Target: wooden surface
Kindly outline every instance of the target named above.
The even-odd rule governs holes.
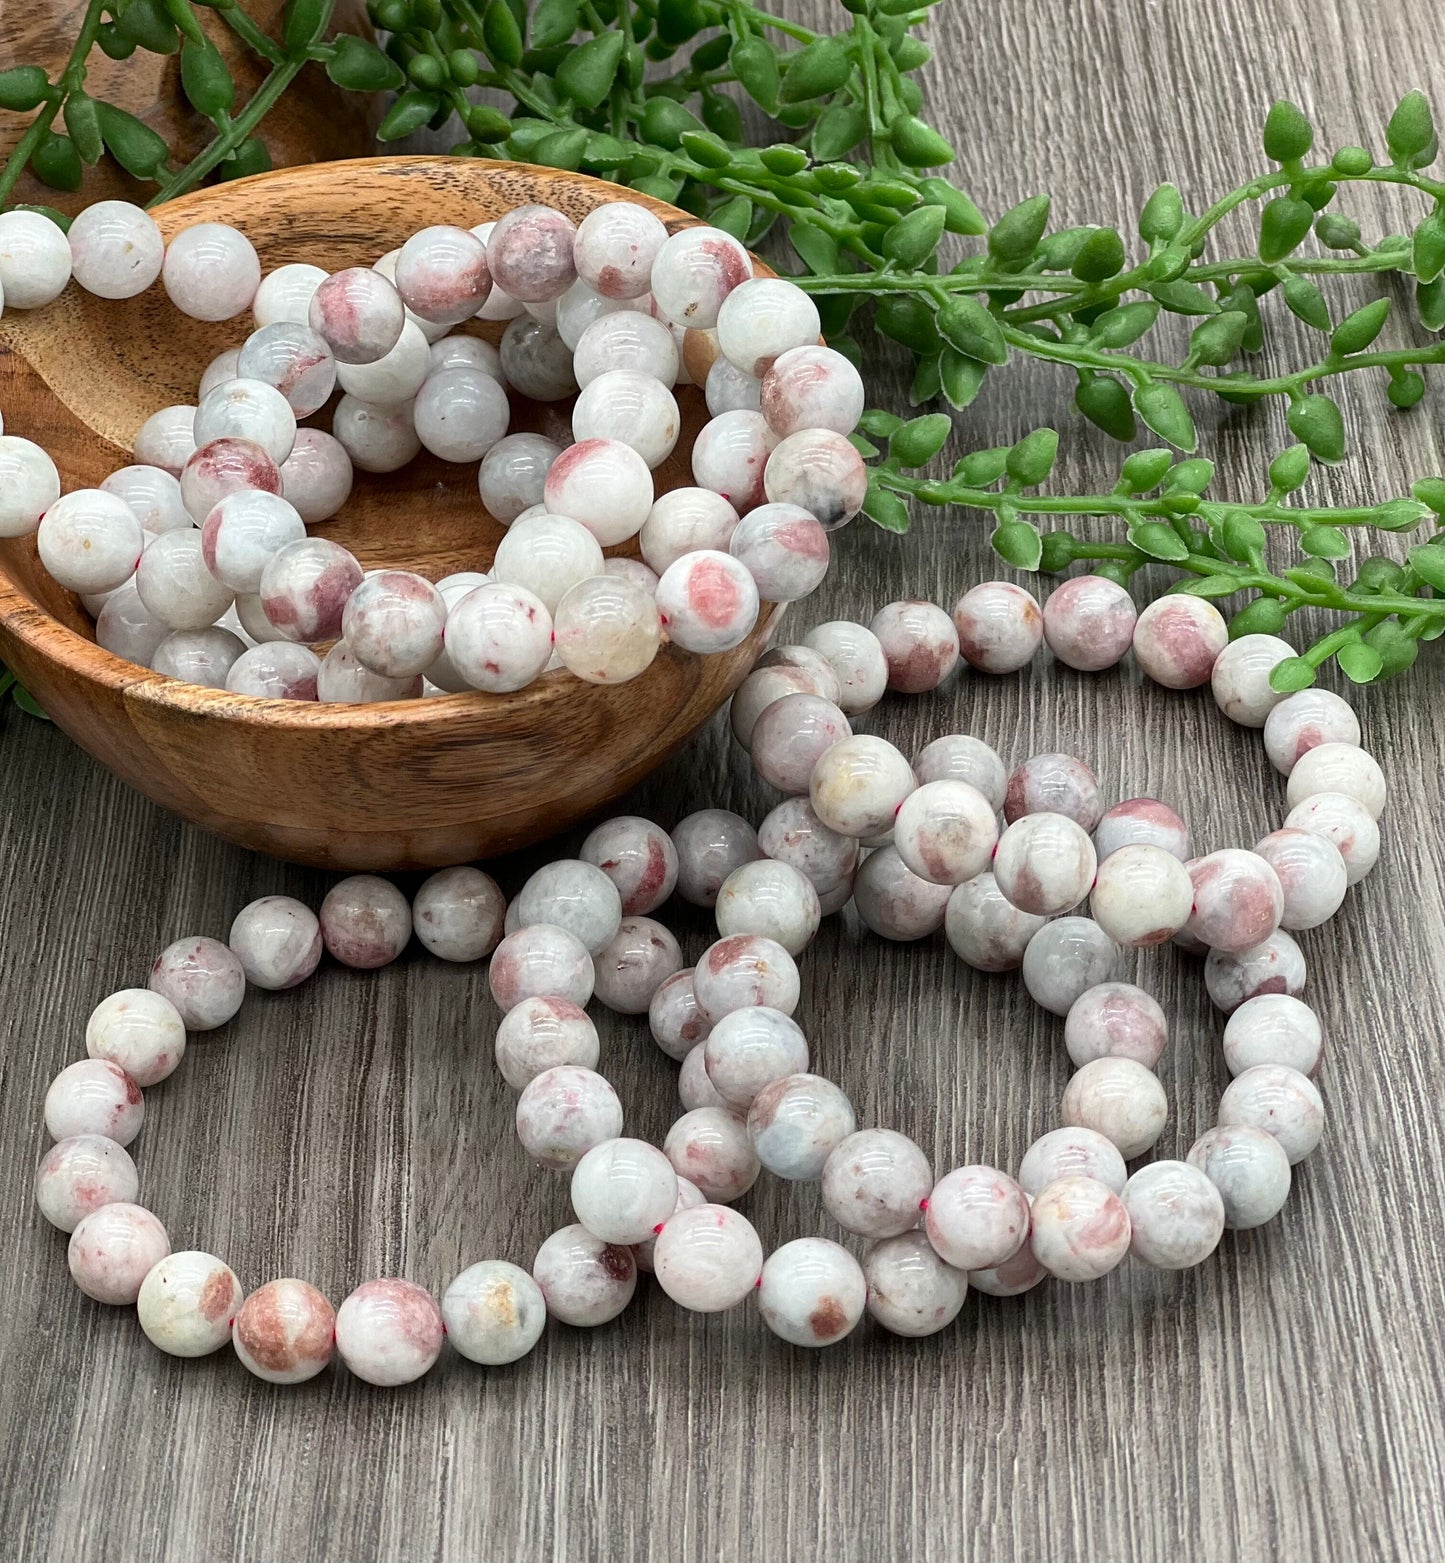
[[[97,647],[89,614],[42,568],[33,535],[0,541],[0,656],[69,736],[152,799],[242,846],[320,867],[376,870],[447,865],[526,846],[597,810],[692,736],[740,682],[765,644],[776,610],[767,608],[745,642],[727,654],[700,658],[667,646],[639,679],[600,689],[558,671],[513,694],[347,705],[265,700],[168,679]],[[52,455],[68,489],[97,484],[129,460],[134,434],[152,412],[193,399],[200,370],[218,353],[244,342],[252,317],[207,324],[183,320],[160,287],[120,304],[71,287],[45,311],[12,311],[0,324],[0,395],[12,429],[24,429]],[[166,237],[195,222],[230,221],[251,237],[265,269],[302,261],[333,269],[370,262],[430,223],[472,226],[539,200],[579,218],[614,195],[615,187],[583,175],[479,161],[402,156],[292,169],[195,192],[156,209]],[[351,549],[363,566],[414,568],[431,579],[489,566],[505,529],[479,505],[475,464],[447,463],[425,453],[393,475],[360,474],[341,515],[320,534]],[[683,422],[677,449],[653,475],[659,493],[692,481],[686,454],[708,414],[700,389],[687,386],[677,395]],[[540,404],[511,393],[512,426],[570,444],[570,401]],[[693,220],[667,203],[643,198],[667,223],[682,227]],[[326,429],[337,398],[310,423]],[[477,331],[499,342],[500,322]],[[636,542],[609,551],[637,554]]]
[[[1441,1099],[1445,1098],[1439,655],[1432,647],[1406,681],[1359,694],[1362,724],[1393,786],[1382,861],[1329,930],[1305,936],[1312,998],[1327,1025],[1327,1136],[1281,1218],[1182,1276],[1129,1267],[1086,1289],[1047,1284],[1018,1302],[972,1297],[954,1328],[916,1344],[865,1327],[840,1348],[810,1356],[766,1336],[750,1308],[708,1319],[682,1315],[649,1286],[616,1325],[591,1333],[555,1328],[520,1367],[485,1375],[454,1356],[410,1391],[371,1391],[338,1371],[300,1390],[261,1386],[226,1355],[183,1365],[151,1350],[130,1315],[85,1301],[67,1280],[63,1241],[29,1204],[44,1084],[79,1052],[88,1008],[183,932],[222,934],[247,898],[284,889],[317,903],[329,879],[230,849],[137,798],[48,728],[8,714],[0,738],[0,1091],[7,1142],[0,1291],[0,1534],[14,1559],[118,1563],[404,1563],[531,1558],[979,1563],[1422,1563],[1445,1550]],[[300,993],[252,996],[235,1025],[193,1046],[179,1075],[152,1093],[138,1152],[143,1190],[180,1244],[214,1247],[249,1285],[299,1272],[338,1298],[363,1276],[402,1272],[439,1289],[462,1264],[492,1253],[524,1262],[567,1211],[566,1185],[529,1169],[510,1132],[511,1099],[489,1062],[494,1020],[481,969],[448,969],[414,952],[380,975],[325,969]],[[1260,166],[1256,130],[1271,95],[1286,89],[1313,113],[1327,142],[1380,141],[1386,110],[1408,84],[1442,99],[1437,8],[1423,0],[1087,0],[956,1],[938,14],[929,95],[964,152],[962,176],[988,210],[1044,184],[1062,192],[1058,220],[1129,219],[1158,177],[1177,177],[1191,206]],[[971,1159],[1014,1165],[1030,1139],[1052,1125],[1068,1070],[1058,1021],[1033,1008],[1015,979],[971,974],[940,942],[895,949],[834,918],[804,960],[801,1005],[818,1066],[850,1091],[862,1119],[913,1133],[944,1167]],[[1092,678],[1040,664],[1018,680],[959,679],[937,696],[887,702],[867,724],[907,746],[952,728],[977,732],[1010,756],[1070,748],[1094,763],[1111,797],[1148,791],[1178,804],[1205,845],[1248,844],[1283,815],[1282,790],[1253,735],[1225,724],[1205,694],[1170,696],[1123,670]],[[853,527],[826,590],[793,620],[862,613],[907,590],[945,600],[994,568],[977,524],[932,515],[903,544]],[[1160,1150],[1177,1155],[1211,1119],[1225,1076],[1197,965],[1168,951],[1139,963],[1175,1028],[1161,1071],[1174,1109]],[[1441,466],[1442,380],[1405,419],[1384,412],[1381,385],[1351,387],[1346,403],[1358,459],[1329,480],[1339,497],[1364,496]],[[765,799],[720,723],[630,800],[667,821],[720,801],[760,818]],[[673,1114],[673,1069],[636,1025],[603,1016],[604,1060],[638,1133],[659,1134]],[[992,444],[1063,410],[1061,381],[1018,374],[961,422],[961,438]],[[1276,408],[1209,433],[1226,484],[1244,490],[1282,432]],[[745,1203],[768,1244],[826,1229],[813,1190],[766,1183]],[[1064,474],[1097,481],[1108,451],[1070,426]],[[673,918],[694,956],[707,940],[703,918]]]

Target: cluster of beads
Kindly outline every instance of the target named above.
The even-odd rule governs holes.
[[[820,344],[817,307],[788,280],[756,277],[746,250],[721,229],[690,226],[672,234],[647,208],[621,200],[596,208],[578,224],[547,206],[525,205],[475,229],[429,226],[367,268],[286,264],[264,275],[250,240],[227,224],[195,223],[165,245],[151,216],[127,202],[103,201],[79,214],[67,235],[37,212],[0,213],[0,299],[24,308],[50,303],[72,279],[101,298],[132,298],[160,278],[173,304],[193,318],[224,321],[249,309],[255,330],[204,370],[196,403],[154,413],[135,435],[135,461],[94,488],[64,493],[52,459],[34,442],[0,433],[0,537],[36,533],[40,561],[59,584],[83,596],[105,649],[181,680],[269,698],[361,702],[478,690],[510,693],[561,666],[586,682],[623,683],[647,669],[664,640],[697,654],[734,649],[753,631],[763,602],[788,603],[815,590],[829,567],[829,533],[852,519],[863,503],[867,473],[849,437],[863,411],[863,382],[847,358]],[[447,462],[477,464],[480,505],[510,529],[486,567],[433,581],[403,568],[366,573],[341,544],[307,532],[344,508],[355,473],[396,471],[424,449]],[[681,427],[674,387],[701,382],[711,417],[689,453],[694,485],[657,495],[652,471],[672,454]],[[536,402],[573,397],[570,447],[533,433],[510,433],[509,389]],[[506,322],[499,345],[453,330],[473,320]],[[338,389],[328,431],[299,423],[323,410]],[[603,556],[634,538],[642,558]]]
[[[444,1342],[481,1364],[514,1361],[536,1344],[548,1315],[575,1326],[601,1325],[624,1310],[644,1269],[684,1308],[711,1313],[755,1297],[764,1324],[798,1346],[826,1346],[847,1336],[867,1311],[887,1330],[916,1337],[944,1328],[970,1291],[1011,1297],[1043,1281],[1097,1279],[1127,1257],[1172,1270],[1204,1261],[1227,1230],[1257,1227],[1282,1209],[1297,1165],[1320,1141],[1322,1025],[1301,999],[1305,963],[1288,931],[1319,925],[1373,862],[1385,789],[1347,704],[1315,690],[1277,701],[1263,720],[1269,756],[1289,780],[1287,824],[1257,845],[1191,857],[1188,827],[1165,803],[1138,797],[1106,809],[1091,771],[1070,755],[1035,755],[1010,773],[995,750],[969,734],[936,738],[911,763],[887,741],[849,728],[882,695],[891,666],[882,634],[840,620],[770,653],[733,699],[732,728],[783,798],[758,827],[716,808],[689,815],[672,831],[633,815],[598,825],[573,858],[541,867],[510,902],[481,869],[452,867],[428,878],[411,904],[388,880],[362,874],[335,885],[317,915],[290,897],[264,897],[238,914],[227,940],[183,938],[157,957],[147,989],[125,989],[100,1002],[86,1027],[87,1058],[60,1072],[45,1100],[52,1146],[36,1177],[39,1208],[70,1237],[70,1270],[88,1296],[137,1308],[143,1331],[164,1351],[195,1356],[231,1343],[250,1371],[284,1384],[319,1373],[336,1350],[355,1374],[378,1385],[409,1382],[432,1366]],[[237,1013],[247,986],[288,989],[314,973],[324,950],[349,967],[376,968],[398,957],[413,935],[442,960],[489,962],[498,1072],[517,1094],[516,1133],[530,1158],[569,1177],[576,1221],[544,1240],[528,1272],[498,1259],[468,1266],[440,1298],[400,1277],[366,1281],[337,1308],[302,1280],[274,1280],[248,1296],[220,1257],[171,1250],[165,1227],[141,1205],[129,1145],[144,1121],[143,1090],[179,1066],[189,1033],[213,1030]],[[797,962],[825,916],[851,901],[865,926],[894,941],[943,931],[959,957],[981,971],[1019,970],[1034,1000],[1060,1017],[1073,1074],[1055,1127],[1027,1148],[1016,1174],[972,1164],[936,1176],[922,1148],[894,1129],[859,1127],[847,1094],[818,1072],[796,1013],[801,991]],[[1158,1001],[1115,975],[1120,951],[1170,940],[1207,953],[1206,984],[1227,1018],[1222,1047],[1230,1076],[1216,1122],[1180,1159],[1126,1167],[1157,1144],[1169,1106],[1156,1072],[1169,1032]],[[620,1014],[646,1015],[657,1046],[678,1064],[682,1112],[659,1148],[626,1136],[623,1103],[599,1070],[600,1038],[585,1006],[594,998]],[[836,1241],[803,1236],[766,1255],[756,1229],[734,1207],[762,1173],[818,1183],[828,1216],[870,1246],[861,1262]],[[672,895],[714,911],[719,937],[690,968],[657,912]],[[920,606],[895,603],[873,622],[886,633]]]

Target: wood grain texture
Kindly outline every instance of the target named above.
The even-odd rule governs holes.
[[[524,1364],[485,1376],[454,1356],[413,1390],[371,1391],[339,1371],[296,1391],[261,1386],[224,1355],[183,1365],[153,1352],[128,1314],[91,1305],[68,1282],[61,1239],[28,1202],[45,1083],[78,1052],[89,1007],[183,932],[222,934],[248,897],[286,890],[318,903],[328,876],[274,865],[179,824],[84,760],[57,731],[8,716],[0,744],[0,1091],[8,1144],[0,1283],[0,1536],[25,1563],[537,1559],[1043,1563],[1417,1563],[1445,1551],[1441,1100],[1445,1099],[1439,656],[1401,682],[1357,695],[1368,741],[1393,787],[1382,862],[1327,931],[1302,939],[1329,1041],[1322,1079],[1330,1126],[1281,1218],[1182,1276],[1128,1267],[1092,1287],[1045,1286],[1017,1302],[971,1298],[955,1328],[914,1344],[865,1328],[832,1352],[808,1356],[767,1337],[749,1308],[711,1319],[683,1316],[650,1287],[616,1325],[593,1333],[554,1329]],[[299,993],[252,996],[237,1023],[193,1047],[179,1075],[152,1092],[138,1151],[143,1188],[180,1244],[215,1246],[247,1283],[299,1272],[338,1298],[362,1277],[400,1271],[439,1289],[462,1264],[491,1253],[524,1262],[567,1213],[566,1185],[530,1171],[510,1132],[511,1101],[489,1061],[494,1016],[481,968],[448,969],[415,953],[378,975],[327,968]],[[1019,0],[958,0],[936,13],[929,97],[963,151],[959,177],[991,211],[1044,184],[1062,193],[1058,221],[1128,220],[1159,176],[1175,176],[1192,206],[1259,166],[1256,128],[1272,95],[1286,90],[1312,112],[1326,142],[1371,141],[1405,85],[1442,95],[1435,8],[1424,0]],[[1054,1117],[1068,1071],[1059,1022],[1032,1007],[1014,979],[970,973],[937,940],[900,950],[834,918],[803,962],[803,1019],[819,1066],[852,1093],[861,1118],[914,1134],[939,1165],[1017,1158]],[[1039,664],[1015,680],[958,679],[937,696],[886,702],[867,725],[907,746],[951,728],[977,732],[1010,757],[1061,747],[1090,759],[1111,797],[1148,791],[1179,804],[1203,844],[1249,843],[1282,816],[1282,790],[1254,736],[1220,720],[1206,694],[1168,696],[1125,669],[1094,678]],[[899,542],[852,527],[824,592],[796,620],[863,614],[903,591],[952,596],[995,568],[979,525],[943,514]],[[1175,1038],[1161,1070],[1175,1113],[1160,1150],[1177,1155],[1210,1120],[1226,1075],[1197,967],[1157,951],[1138,967],[1171,1016]],[[1358,459],[1329,478],[1342,502],[1441,468],[1439,379],[1422,408],[1397,419],[1373,385],[1345,399]],[[726,802],[758,819],[770,802],[719,722],[628,800],[667,822],[704,803]],[[602,1015],[604,1060],[639,1134],[659,1134],[673,1114],[672,1067],[636,1025]],[[1048,374],[1010,373],[1006,390],[961,418],[960,442],[992,443],[1064,412],[1068,388]],[[1226,419],[1208,436],[1226,485],[1244,489],[1283,434],[1278,408]],[[766,1183],[745,1204],[769,1244],[825,1229],[813,1190]],[[1111,450],[1070,425],[1064,479],[1096,482]],[[669,915],[694,956],[707,940],[705,919]]]

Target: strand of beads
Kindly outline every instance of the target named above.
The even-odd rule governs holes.
[[[293,263],[264,274],[251,241],[227,224],[195,223],[165,245],[153,218],[130,203],[105,201],[78,215],[67,237],[39,213],[0,213],[0,296],[32,308],[52,302],[71,280],[103,298],[134,298],[159,279],[181,313],[211,321],[251,312],[254,330],[203,370],[196,405],[161,408],[135,434],[135,461],[94,488],[62,494],[59,471],[38,444],[0,433],[0,536],[35,534],[42,564],[61,585],[82,595],[106,650],[186,681],[269,698],[359,702],[478,690],[506,694],[560,667],[591,683],[622,683],[646,671],[664,640],[701,655],[735,649],[754,629],[762,602],[787,603],[814,591],[828,569],[831,533],[859,512],[867,479],[848,437],[863,412],[863,382],[847,358],[818,344],[817,308],[786,279],[754,278],[746,250],[718,228],[667,229],[648,209],[622,200],[600,206],[580,222],[534,204],[472,229],[430,226],[375,262],[334,271]],[[445,461],[477,465],[480,505],[510,529],[493,559],[433,583],[410,569],[365,572],[348,550],[307,530],[343,512],[356,472],[393,472],[425,449]],[[673,452],[680,426],[675,386],[707,379],[710,420],[689,453],[695,486],[657,495],[652,471]],[[543,402],[573,396],[570,447],[510,429],[509,391]],[[506,322],[499,346],[455,330],[474,320]],[[329,431],[297,424],[324,411],[337,391]],[[636,538],[643,558],[603,557]]]

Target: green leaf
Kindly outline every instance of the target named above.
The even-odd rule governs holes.
[[[1305,445],[1297,444],[1287,448],[1276,455],[1270,463],[1269,472],[1271,486],[1283,493],[1293,492],[1301,487],[1307,480],[1310,472],[1311,460],[1309,449]]]
[[[1413,237],[1412,256],[1413,267],[1418,280],[1423,283],[1434,282],[1445,270],[1445,209],[1438,208],[1416,226]]]
[[[176,52],[180,46],[179,35],[161,0],[129,0],[123,9],[117,6],[116,27],[121,36],[138,47],[149,52],[168,55]]]
[[[1350,544],[1346,533],[1331,525],[1317,524],[1305,528],[1300,537],[1300,545],[1303,552],[1312,557],[1334,559],[1347,557],[1350,552]]]
[[[778,98],[782,104],[794,104],[814,100],[837,91],[846,85],[853,71],[853,59],[848,47],[841,36],[823,36],[786,57]]]
[[[1166,183],[1159,186],[1147,200],[1140,214],[1138,229],[1141,238],[1150,245],[1170,243],[1179,232],[1184,223],[1184,210],[1179,191],[1174,185]]]
[[[1313,130],[1304,112],[1291,102],[1282,99],[1273,103],[1266,120],[1263,136],[1263,145],[1266,156],[1274,161],[1282,163],[1298,161],[1307,155],[1313,144]]]
[[[1042,541],[1039,533],[1033,525],[1022,521],[1006,521],[997,526],[991,537],[991,543],[996,553],[1008,563],[1019,569],[1033,571],[1038,569],[1042,556]]]
[[[1379,654],[1382,660],[1382,677],[1392,677],[1410,667],[1418,657],[1420,643],[1417,637],[1407,633],[1397,619],[1389,619],[1375,626],[1364,635],[1365,643]]]
[[[1171,593],[1195,596],[1209,600],[1221,598],[1231,595],[1240,589],[1238,581],[1230,575],[1216,574],[1200,577],[1193,577],[1177,582],[1169,589]]]
[[[1130,525],[1128,536],[1130,543],[1152,558],[1174,563],[1188,557],[1189,549],[1173,527],[1164,522],[1148,521]]]
[[[1356,146],[1345,146],[1337,150],[1332,160],[1332,168],[1342,176],[1360,177],[1370,172],[1374,166],[1373,156],[1367,149]]]
[[[588,132],[581,128],[557,130],[542,139],[535,147],[532,154],[533,161],[542,166],[574,171],[580,169],[588,138]]]
[[[38,107],[48,94],[50,85],[47,73],[38,66],[17,66],[0,72],[0,108],[18,112],[28,112]]]
[[[1266,203],[1261,215],[1258,254],[1266,264],[1273,264],[1288,257],[1310,231],[1314,218],[1314,211],[1305,201],[1289,196],[1278,196]]]
[[[1151,381],[1134,388],[1133,397],[1134,410],[1143,423],[1158,436],[1186,452],[1193,452],[1197,447],[1197,436],[1192,417],[1179,392],[1167,382]]]
[[[81,159],[88,164],[95,164],[103,154],[104,146],[100,131],[94,100],[80,90],[70,94],[66,101],[64,112],[65,126]]]
[[[1285,658],[1270,671],[1269,685],[1276,693],[1293,693],[1312,686],[1316,680],[1315,668],[1302,657]]]
[[[941,392],[941,351],[920,358],[908,395],[909,406],[918,406],[933,400]]]
[[[905,468],[917,468],[926,465],[942,448],[951,432],[952,420],[947,414],[937,413],[918,417],[904,423],[890,438],[889,455]]]
[[[1330,561],[1322,557],[1307,558],[1303,564],[1284,570],[1285,578],[1311,591],[1317,590],[1321,583],[1329,583],[1335,580],[1335,569]]]
[[[1412,495],[1437,515],[1445,519],[1445,479],[1437,477],[1418,480],[1411,486]]]
[[[953,476],[968,487],[989,488],[1005,475],[1011,450],[1001,446],[973,452],[965,456],[955,465]]]
[[[794,220],[788,227],[788,238],[794,249],[810,272],[816,275],[832,275],[839,270],[839,249],[836,241],[822,229],[804,221]]]
[[[1445,278],[1437,278],[1434,282],[1418,284],[1416,290],[1416,306],[1422,324],[1432,331],[1445,330]]]
[[[1408,164],[1429,147],[1435,135],[1431,108],[1428,100],[1422,92],[1415,90],[1407,94],[1396,107],[1387,126],[1386,139],[1390,153],[1397,162]]]
[[[1110,227],[1102,227],[1094,230],[1084,242],[1075,256],[1071,268],[1073,276],[1088,282],[1101,282],[1115,275],[1124,267],[1125,255],[1123,241],[1117,230]]]
[[[1032,256],[1047,226],[1050,209],[1050,198],[1045,193],[1028,198],[1007,211],[989,231],[987,242],[989,251],[997,260],[1008,263],[1020,263]]]
[[[504,115],[489,105],[474,104],[468,107],[464,120],[468,132],[475,141],[484,144],[492,144],[505,139],[513,130],[512,122]]]
[[[1330,332],[1331,320],[1327,303],[1321,290],[1306,278],[1291,274],[1285,281],[1282,289],[1287,306],[1294,315],[1313,328],[1322,332]]]
[[[711,131],[685,130],[679,138],[680,149],[704,168],[714,169],[726,168],[735,161],[735,153],[721,138]]]
[[[1173,313],[1189,316],[1211,316],[1219,313],[1221,307],[1217,299],[1196,284],[1181,280],[1153,283],[1149,289],[1154,298],[1166,309]]]
[[[333,42],[333,52],[326,62],[326,73],[333,82],[347,90],[371,92],[394,91],[402,87],[405,77],[399,66],[372,42],[348,33],[340,33]]]
[[[875,479],[869,482],[862,507],[865,514],[883,529],[895,533],[905,533],[911,524],[906,502],[895,492],[885,488]]]
[[[1357,684],[1369,683],[1378,677],[1383,669],[1383,658],[1375,648],[1360,641],[1345,643],[1336,653],[1336,659],[1341,669],[1350,680]]]
[[[645,140],[673,152],[680,147],[682,135],[689,133],[707,135],[706,127],[683,105],[667,98],[655,97],[647,102],[642,115],[641,126]]]
[[[1043,427],[1031,431],[1013,446],[1007,456],[1006,469],[1010,478],[1023,487],[1036,487],[1045,482],[1052,470],[1057,454],[1059,436],[1053,428]]]
[[[1445,592],[1445,542],[1433,541],[1410,548],[1408,557],[1410,566],[1421,580],[1438,592]]]
[[[12,697],[17,707],[27,714],[45,721],[52,720],[26,688],[18,683],[13,686]]]
[[[746,196],[738,195],[712,208],[709,214],[712,224],[735,237],[741,242],[745,241],[749,233],[753,218],[753,204]]]
[[[50,188],[65,191],[74,191],[80,188],[83,177],[82,163],[74,143],[69,137],[51,130],[46,135],[31,155],[31,167],[36,176]]]
[[[1240,350],[1250,320],[1245,313],[1238,311],[1224,311],[1202,322],[1191,334],[1190,353],[1198,363],[1221,368],[1228,364]]]
[[[922,205],[909,212],[886,231],[882,243],[882,254],[902,269],[918,269],[933,255],[943,234],[946,214],[943,207],[935,205]]]
[[[188,40],[181,49],[181,80],[185,95],[195,109],[208,119],[215,120],[230,113],[234,103],[235,87],[228,67],[216,47],[208,41],[199,46]]]
[[[1331,334],[1331,353],[1338,356],[1364,351],[1377,339],[1389,316],[1391,301],[1387,298],[1379,298],[1358,308],[1343,319]]]
[[[503,66],[514,67],[520,65],[524,51],[522,32],[514,14],[504,0],[491,0],[482,15],[482,35],[487,52],[493,61]],[[394,136],[380,139],[400,139]]]
[[[943,337],[961,353],[989,364],[1000,365],[1008,361],[1009,351],[1000,326],[993,314],[973,297],[961,295],[951,299],[939,309],[936,319],[937,328]]]
[[[1154,448],[1132,453],[1124,462],[1120,471],[1118,491],[1131,494],[1141,494],[1156,488],[1163,480],[1173,466],[1173,453],[1166,449]]]
[[[1078,540],[1072,533],[1061,529],[1042,534],[1041,551],[1038,568],[1041,572],[1053,574],[1065,571],[1077,556]]]
[[[1074,401],[1077,410],[1093,424],[1121,442],[1133,439],[1138,430],[1128,390],[1121,381],[1111,375],[1097,374],[1087,379],[1081,379],[1076,387]]]
[[[1320,392],[1295,398],[1288,409],[1287,420],[1291,433],[1306,445],[1317,460],[1330,464],[1338,463],[1344,455],[1346,439],[1342,415],[1338,406],[1331,398]]]
[[[746,92],[766,111],[771,112],[778,104],[780,80],[776,50],[760,36],[749,35],[740,39],[733,45],[729,58],[731,68]]]
[[[865,460],[871,460],[881,455],[881,449],[856,431],[847,437],[849,442]]]
[[[1091,338],[1095,345],[1108,349],[1121,349],[1132,345],[1152,328],[1160,312],[1160,303],[1140,300],[1111,309],[1096,318],[1091,328]]]
[[[1316,237],[1328,248],[1345,251],[1352,249],[1360,242],[1360,226],[1355,220],[1334,212],[1323,212],[1317,218],[1315,224]]]
[[[1387,398],[1397,409],[1406,410],[1418,404],[1425,392],[1426,386],[1423,377],[1413,371],[1403,370],[1393,375],[1387,385]]]
[[[399,95],[377,129],[376,138],[384,142],[402,139],[425,127],[441,106],[441,100],[434,94],[410,88]],[[510,20],[510,14],[501,0],[494,0],[494,5],[505,11]]]
[[[1180,461],[1172,467],[1163,484],[1163,492],[1167,494],[1187,494],[1198,495],[1204,493],[1213,479],[1215,468],[1213,461],[1202,458]]]
[[[966,194],[944,179],[932,177],[920,180],[919,191],[922,199],[928,203],[943,206],[946,214],[946,231],[957,235],[980,236],[987,232],[987,224],[975,204]]]
[[[941,134],[916,116],[911,114],[901,114],[893,120],[888,128],[890,141],[894,151],[905,166],[913,168],[929,168],[942,166],[952,162],[955,156],[954,149]]]
[[[884,296],[878,303],[875,315],[876,326],[883,334],[921,354],[937,353],[942,345],[932,310],[923,300],[910,294],[899,293]]]
[[[323,31],[331,9],[323,0],[287,0],[283,15],[282,40],[287,57],[293,60],[304,58],[307,50]],[[172,0],[173,7],[188,9],[184,0]],[[193,35],[192,42],[199,42]]]
[[[532,11],[530,32],[532,48],[545,48],[570,42],[579,27],[580,0],[538,0]]]
[[[247,177],[269,171],[271,167],[270,155],[264,143],[258,137],[249,137],[238,146],[217,168],[218,179],[225,180]]]
[[[861,104],[838,101],[829,105],[819,116],[814,126],[811,139],[812,154],[817,159],[830,162],[845,156],[865,138],[869,131],[868,115]]]
[[[873,438],[887,440],[903,425],[904,420],[892,413],[882,409],[866,409],[859,421],[858,427]]]
[[[1375,513],[1374,525],[1381,530],[1402,532],[1414,530],[1429,512],[1428,506],[1416,500],[1399,499],[1387,502],[1379,507]]]
[[[138,178],[154,179],[164,170],[170,152],[165,139],[124,110],[101,100],[95,102],[98,127],[105,145],[117,162],[129,173]]]
[[[596,108],[606,99],[616,78],[622,59],[625,39],[619,31],[608,31],[595,36],[569,52],[556,72],[557,87],[565,96],[585,108]]]
[[[1286,605],[1278,598],[1258,596],[1230,618],[1228,629],[1231,641],[1250,634],[1277,634],[1284,626],[1289,613]]]

